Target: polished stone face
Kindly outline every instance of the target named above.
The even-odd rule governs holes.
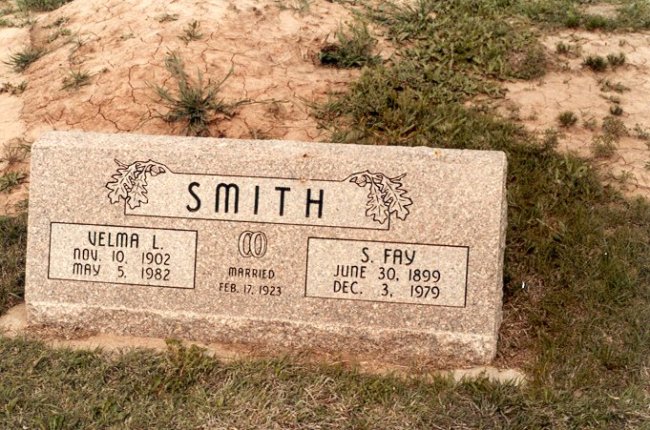
[[[407,366],[451,366],[489,362],[495,355],[502,303],[502,274],[506,221],[506,161],[503,152],[366,146],[278,141],[247,141],[156,136],[49,133],[33,144],[26,299],[31,323],[75,327],[120,334],[179,337],[198,340],[253,345],[275,351],[311,351]]]

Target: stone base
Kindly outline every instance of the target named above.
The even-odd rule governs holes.
[[[422,332],[382,329],[363,330],[359,327],[351,328],[349,335],[343,325],[314,325],[301,322],[223,317],[187,312],[183,313],[128,309],[124,308],[114,309],[68,304],[38,302],[27,305],[29,326],[40,325],[75,330],[133,336],[176,338],[207,343],[212,342],[252,346],[259,353],[271,352],[275,354],[309,354],[335,356],[354,362],[372,361],[377,363],[414,369],[459,367],[490,363],[496,355],[496,344],[491,336],[474,335],[443,332]],[[338,355],[332,351],[345,351]]]

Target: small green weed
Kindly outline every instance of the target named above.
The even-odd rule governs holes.
[[[70,19],[70,18],[66,16],[62,16],[62,17],[57,18],[54,22],[44,27],[44,28],[48,29],[61,27],[68,23]]]
[[[31,46],[25,48],[21,51],[10,55],[9,60],[4,62],[6,64],[12,67],[14,71],[18,72],[22,72],[26,70],[30,65],[40,58],[45,54],[45,50],[41,48]]]
[[[73,0],[16,0],[16,6],[22,10],[36,11],[39,12],[51,11],[56,9]]]
[[[166,13],[159,15],[156,19],[159,23],[163,23],[176,21],[180,18],[178,14],[173,14]]]
[[[619,27],[635,30],[645,30],[650,29],[650,3],[646,0],[627,0],[618,8],[618,21]]]
[[[626,57],[624,53],[620,52],[619,54],[608,54],[607,57],[607,61],[612,68],[616,68],[622,66],[626,61]]]
[[[600,90],[604,92],[608,92],[612,91],[618,93],[622,93],[628,91],[630,91],[630,88],[626,86],[619,82],[613,83],[609,80],[605,79],[600,81],[601,87],[600,85]]]
[[[178,38],[187,43],[199,40],[203,38],[203,34],[200,29],[201,25],[199,21],[194,20],[187,25],[183,31],[183,34]]]
[[[0,192],[5,193],[10,193],[17,187],[25,181],[26,175],[22,173],[18,172],[11,172],[3,174],[0,178]]]
[[[21,95],[27,88],[27,82],[23,80],[20,84],[16,85],[9,82],[6,82],[0,85],[0,94],[4,93],[8,93],[15,96]]]
[[[0,16],[4,16],[12,14],[16,12],[16,10],[12,5],[11,3],[7,2],[0,2],[0,6],[2,6],[0,9]]]
[[[509,56],[508,60],[512,75],[517,78],[527,80],[534,79],[542,76],[546,73],[547,63],[546,53],[543,47],[538,45],[534,45],[522,53]]]
[[[624,112],[622,107],[618,104],[613,104],[615,105],[610,106],[610,113],[615,116],[621,116]]]
[[[319,54],[319,60],[322,65],[346,68],[362,67],[379,63],[381,58],[371,53],[377,41],[370,34],[367,25],[359,21],[352,24],[348,24],[345,30],[341,25],[336,34],[338,43],[324,45]]]
[[[621,119],[612,116],[608,116],[603,119],[603,123],[602,128],[604,133],[618,139],[629,134],[629,132],[627,128]]]
[[[201,136],[209,135],[208,125],[218,119],[219,115],[229,118],[233,116],[236,108],[242,105],[252,103],[250,100],[241,100],[233,102],[226,102],[218,97],[221,87],[232,74],[232,68],[221,81],[215,84],[209,81],[205,82],[201,73],[199,72],[196,80],[192,80],[186,72],[183,61],[177,53],[171,52],[165,57],[165,67],[176,81],[177,87],[175,93],[162,86],[154,85],[153,89],[159,97],[162,105],[168,110],[162,117],[165,121],[172,123],[184,123],[185,134]]]
[[[556,45],[556,53],[560,55],[571,57],[576,57],[580,55],[581,49],[579,45],[577,45],[560,41]]]
[[[31,150],[31,146],[23,139],[18,138],[16,139],[12,139],[8,142],[4,144],[3,148],[1,161],[6,161],[10,167],[15,164],[23,162]]]
[[[566,44],[563,42],[558,42],[556,45],[556,53],[563,55],[565,55],[569,53],[570,51],[570,44]]]
[[[9,217],[0,215],[0,315],[2,315],[7,309],[21,301],[24,293],[25,258],[27,235],[27,216],[23,215],[16,217]]]
[[[583,65],[589,68],[595,72],[604,72],[607,68],[607,61],[602,56],[598,55],[589,55],[583,60]]]
[[[612,30],[616,28],[616,24],[615,20],[609,18],[604,16],[598,15],[592,15],[588,14],[582,16],[582,22],[586,30],[590,31],[599,30]]]
[[[634,128],[633,130],[636,138],[650,142],[650,129],[645,128],[639,124],[637,123]]]
[[[53,32],[48,36],[47,41],[49,43],[56,41],[58,38],[63,37],[68,37],[72,35],[72,31],[70,29],[64,28],[58,28],[57,30]]]
[[[592,141],[591,147],[592,155],[596,158],[609,158],[613,156],[616,150],[617,146],[617,142],[615,138],[610,135],[606,134],[604,135],[595,136]]]
[[[588,3],[597,3],[593,0],[511,0],[507,1],[490,1],[486,3],[496,4],[513,12],[518,12],[538,22],[553,26],[560,26],[570,28],[576,28],[581,27],[591,31],[598,30],[609,31],[630,29],[637,30],[650,28],[650,4],[645,0],[627,0],[620,2],[622,6],[618,7],[616,16],[612,17],[591,14],[584,12],[584,5]]]
[[[311,6],[312,0],[276,0],[277,5],[280,10],[290,10],[298,13],[302,15],[309,13]]]
[[[596,129],[598,124],[596,119],[592,116],[583,119],[583,124],[584,128],[585,128],[592,131]]]
[[[558,119],[560,126],[565,127],[565,128],[570,127],[576,124],[578,120],[578,117],[571,111],[563,111],[558,117]]]
[[[67,75],[63,80],[62,89],[67,90],[76,90],[82,87],[90,84],[91,79],[91,75],[87,72],[80,69],[78,70],[70,70]]]

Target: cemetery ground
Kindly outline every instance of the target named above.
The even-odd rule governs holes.
[[[346,363],[316,363],[296,357],[223,361],[173,340],[165,353],[143,350],[120,353],[52,348],[50,334],[0,338],[0,428],[555,428],[650,429],[650,127],[649,113],[650,5],[644,0],[611,2],[560,0],[468,0],[399,2],[295,0],[232,2],[198,2],[1,0],[0,9],[0,55],[6,63],[0,74],[0,138],[4,143],[0,175],[0,315],[23,300],[29,143],[43,131],[51,129],[335,141],[371,144],[502,150],[508,155],[508,226],[504,284],[504,315],[495,367],[523,369],[528,379],[523,386],[477,378],[458,382],[438,376],[373,375],[361,372]],[[70,177],[83,181],[83,166],[76,166]]]

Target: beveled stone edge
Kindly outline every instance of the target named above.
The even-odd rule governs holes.
[[[350,327],[330,324],[311,324],[304,322],[227,317],[204,314],[143,310],[57,303],[38,302],[26,304],[29,326],[39,325],[62,328],[86,330],[90,327],[98,333],[147,337],[172,337],[193,341],[252,346],[261,351],[267,350],[294,355],[339,351],[358,362],[379,360],[385,364],[419,368],[423,367],[440,368],[488,364],[495,358],[497,351],[497,336],[456,332],[426,332],[410,330]],[[351,335],[347,336],[341,331],[347,328],[351,329]],[[227,330],[227,334],[218,334]]]

